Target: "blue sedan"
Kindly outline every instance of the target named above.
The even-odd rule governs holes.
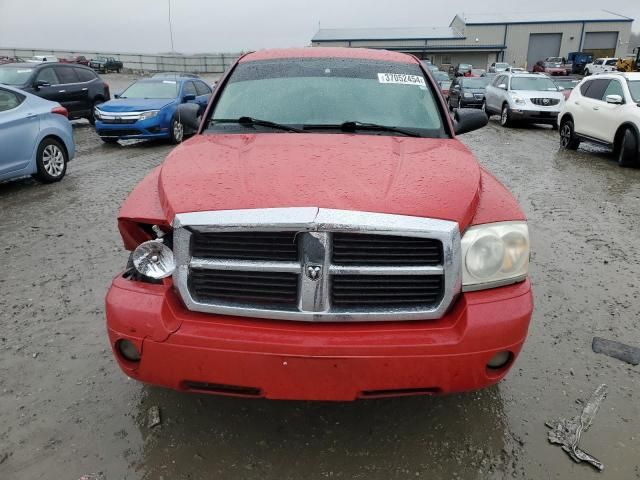
[[[213,91],[206,83],[198,79],[185,77],[169,78],[160,78],[139,80],[131,85],[115,99],[102,104],[96,108],[94,114],[96,119],[95,128],[102,140],[107,143],[114,143],[119,140],[140,139],[167,139],[175,144],[181,143],[188,130],[180,117],[180,106],[186,103],[196,104],[198,108],[198,116],[203,114]]]
[[[65,175],[68,161],[74,157],[75,151],[72,129],[66,109],[58,104],[8,86],[0,85],[0,181],[24,177],[30,175],[44,183],[51,183],[61,180]]]

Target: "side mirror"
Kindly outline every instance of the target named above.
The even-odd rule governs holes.
[[[115,93],[114,96],[115,99],[117,99],[121,97],[121,93]]]
[[[38,80],[37,82],[36,80],[34,87],[37,89],[44,87],[50,87],[51,85],[50,83],[42,80]]]
[[[454,88],[456,90],[460,90],[460,85],[455,85]]]
[[[188,94],[183,96],[183,100],[184,102],[195,101],[196,97],[196,95],[192,94]]]
[[[616,94],[612,95],[607,95],[606,98],[606,102],[609,104],[616,104],[618,105],[623,103],[623,98],[619,95],[614,95]]]
[[[564,91],[565,89],[564,87],[560,86],[556,87],[558,88],[558,91]]]
[[[479,129],[487,125],[488,121],[487,115],[481,110],[469,108],[463,108],[458,110],[457,108],[454,119],[454,127],[456,135],[460,135],[466,133]]]
[[[501,84],[497,86],[499,87],[498,88],[505,90],[507,90],[507,85],[505,84]]]

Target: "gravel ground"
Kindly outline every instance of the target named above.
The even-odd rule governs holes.
[[[44,186],[29,180],[1,184],[0,280],[0,479],[77,479],[83,474],[103,471],[107,480],[232,478],[253,479],[345,478],[388,479],[585,478],[640,479],[640,369],[591,351],[592,336],[600,336],[640,346],[639,302],[640,252],[637,226],[640,203],[640,170],[619,169],[607,151],[586,147],[576,152],[558,152],[557,133],[542,127],[502,129],[494,119],[487,128],[461,137],[485,166],[514,192],[529,217],[534,251],[532,269],[536,306],[529,338],[514,370],[500,385],[480,392],[436,398],[406,398],[337,404],[243,400],[179,393],[141,385],[124,377],[112,358],[105,333],[103,299],[110,280],[123,268],[127,258],[116,229],[116,214],[123,199],[150,169],[161,163],[171,147],[162,143],[133,142],[126,145],[103,145],[86,122],[76,122],[74,132],[79,152],[62,183]],[[602,475],[585,465],[575,465],[561,449],[548,444],[545,421],[579,413],[578,399],[586,399],[600,383],[608,383],[610,392],[581,446],[606,464]],[[147,428],[147,410],[159,406],[163,424],[151,430]],[[114,93],[133,79],[125,75],[107,75]]]

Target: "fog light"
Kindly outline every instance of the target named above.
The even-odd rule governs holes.
[[[140,361],[140,354],[134,343],[130,341],[125,339],[121,339],[116,342],[116,347],[121,356],[127,360],[131,362],[136,362]]]
[[[487,364],[487,368],[492,369],[500,369],[506,366],[511,360],[512,356],[511,352],[506,351],[500,352],[494,355],[491,359]]]

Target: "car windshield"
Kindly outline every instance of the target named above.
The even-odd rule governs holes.
[[[472,65],[470,64],[460,64],[459,66],[459,70],[467,70],[472,69]]]
[[[559,67],[560,65],[560,63],[558,62],[545,62],[544,65],[545,67],[549,67],[553,68],[554,67]]]
[[[157,99],[172,99],[178,97],[179,86],[176,81],[163,80],[165,81],[146,81],[134,83],[121,94],[120,98]]]
[[[468,77],[461,80],[461,84],[464,88],[479,89],[485,88],[489,82],[489,78],[485,77],[473,78]]]
[[[436,72],[432,72],[433,75],[435,80],[438,81],[448,81],[449,79],[449,75],[444,72],[438,71]]]
[[[0,68],[0,84],[13,85],[22,85],[26,83],[34,69],[29,68],[9,66],[4,66]]]
[[[496,63],[495,66],[495,68],[506,68],[510,65],[507,63]]]
[[[562,63],[562,58],[560,57],[551,57],[547,59],[547,62],[552,63]]]
[[[227,130],[234,127],[231,120],[248,117],[311,130],[340,126],[347,121],[410,129],[422,136],[439,137],[443,135],[443,122],[433,91],[425,79],[419,65],[361,59],[308,58],[304,59],[281,59],[240,63],[229,78],[212,115],[210,130]]]
[[[630,92],[633,99],[636,103],[640,103],[640,80],[636,80],[632,81],[628,82]]]
[[[557,88],[553,82],[548,78],[544,76],[540,76],[536,77],[533,76],[529,77],[514,77],[511,81],[511,90],[545,91],[557,91]]]

